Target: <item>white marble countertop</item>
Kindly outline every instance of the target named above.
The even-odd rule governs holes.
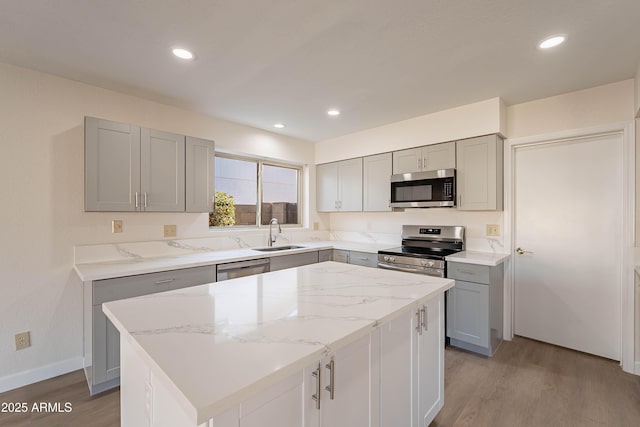
[[[248,248],[203,252],[187,255],[151,258],[132,258],[124,260],[78,264],[74,264],[74,269],[83,282],[164,271],[246,260],[250,259],[267,258],[305,252],[327,249],[339,249],[375,253],[379,250],[394,246],[389,244],[375,244],[335,241],[315,241],[313,242],[294,243],[291,245],[302,246],[300,249],[296,249],[272,252],[263,252]]]
[[[511,254],[501,253],[470,251],[462,251],[445,257],[446,261],[481,265],[492,266],[496,266],[504,262],[510,258]]]
[[[453,286],[452,280],[332,262],[326,262],[136,298],[106,303],[102,307],[106,315],[156,374],[168,384],[174,397],[194,420],[201,423],[240,403],[244,399],[293,374],[335,350],[371,332],[376,326],[389,321]]]

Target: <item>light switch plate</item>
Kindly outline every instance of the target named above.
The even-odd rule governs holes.
[[[175,225],[164,225],[164,237],[167,238],[172,237],[176,237],[177,231],[177,226]]]
[[[123,227],[122,220],[112,220],[112,233],[122,233],[123,229]]]
[[[487,224],[486,227],[486,236],[494,236],[492,237],[500,236],[500,228],[499,224]]]

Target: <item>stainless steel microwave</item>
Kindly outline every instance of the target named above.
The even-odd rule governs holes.
[[[391,207],[395,208],[430,207],[452,207],[456,206],[456,196],[455,192],[456,184],[456,170],[452,168],[432,171],[398,174],[391,175]]]

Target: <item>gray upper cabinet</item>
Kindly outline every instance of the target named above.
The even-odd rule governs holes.
[[[185,136],[149,129],[141,128],[141,199],[139,203],[141,210],[161,212],[180,212],[185,210]]]
[[[214,182],[214,144],[212,141],[186,136],[186,212],[210,212],[212,209]]]
[[[85,117],[85,211],[202,212],[211,211],[213,184],[214,142],[95,118]]]
[[[456,168],[456,147],[455,142],[448,142],[393,152],[393,174],[417,172],[452,168]]]
[[[363,162],[364,175],[363,182],[363,211],[391,211],[390,202],[390,177],[392,173],[392,153],[382,154],[364,157]]]
[[[503,140],[496,134],[456,141],[457,163],[456,179],[457,185],[458,210],[503,210]]]
[[[140,185],[140,128],[132,125],[85,117],[85,211],[136,211],[136,193],[139,197]]]
[[[316,167],[316,195],[317,211],[322,212],[355,211],[362,211],[362,189],[363,182],[362,178],[363,166],[362,158],[341,161],[318,165]]]

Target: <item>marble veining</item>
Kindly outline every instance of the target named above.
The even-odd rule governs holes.
[[[118,253],[124,257],[127,258],[141,259],[144,257],[140,256],[142,255],[136,254],[124,248],[120,245],[116,244],[117,245],[114,245]]]
[[[332,262],[326,262],[141,297],[105,303],[102,309],[115,326],[138,350],[140,355],[159,376],[165,379],[186,408],[193,408],[192,418],[200,420],[209,419],[245,398],[319,360],[325,355],[369,333],[375,328],[453,286],[452,280]]]

